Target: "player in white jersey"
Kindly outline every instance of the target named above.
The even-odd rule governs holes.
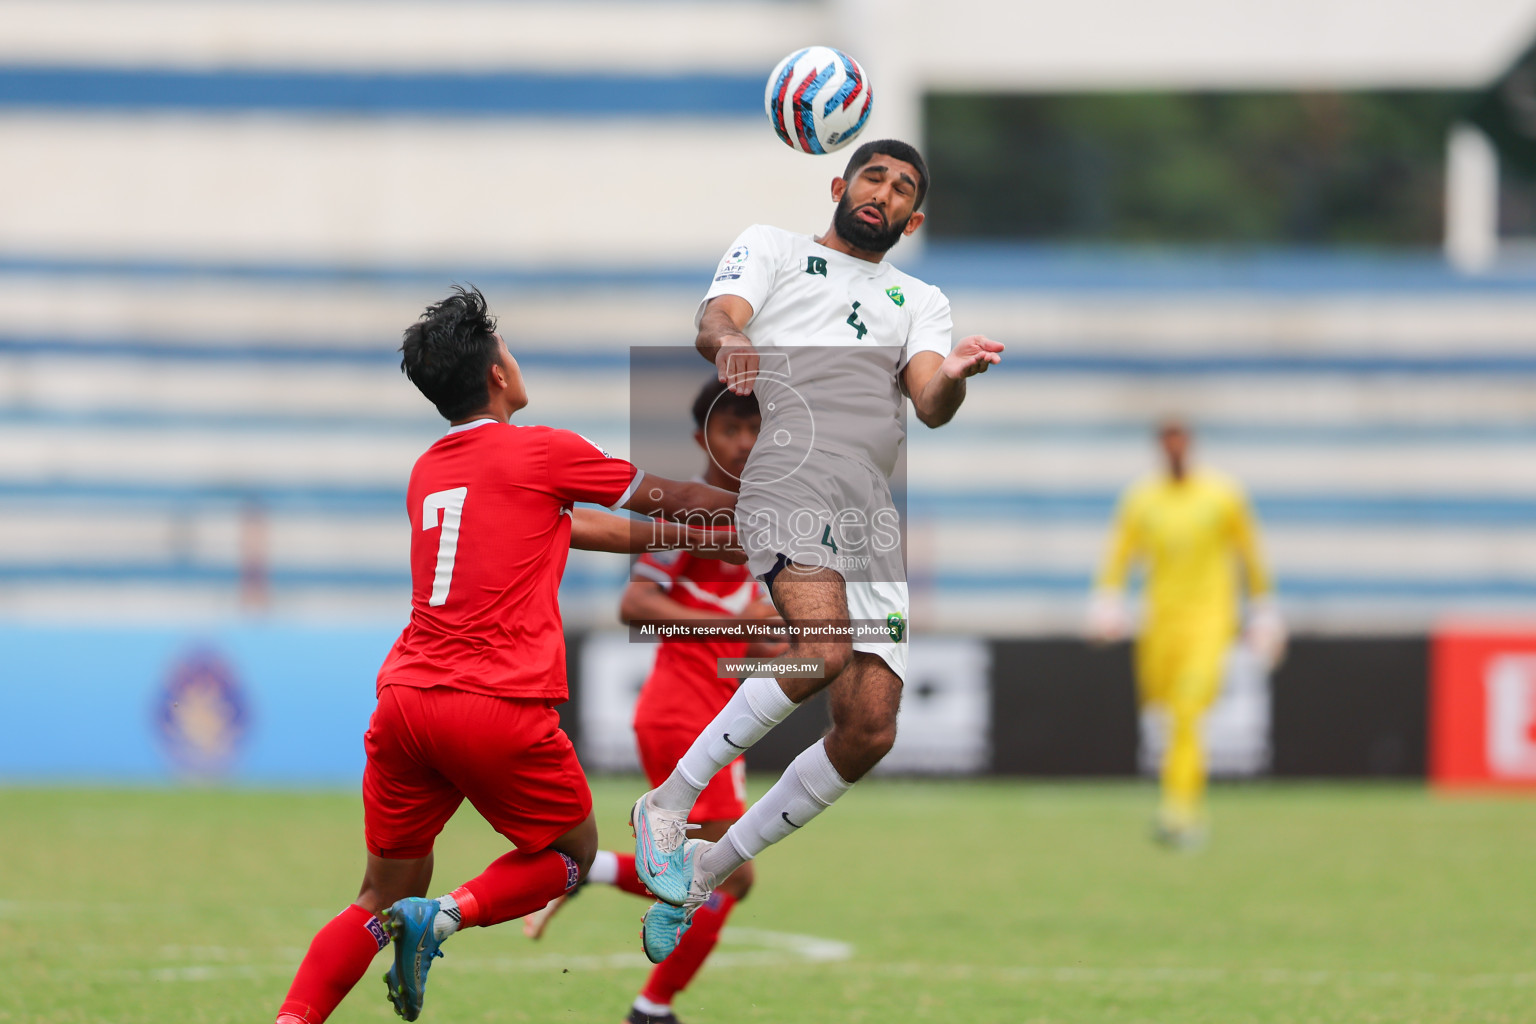
[[[718,881],[819,814],[876,764],[892,746],[906,662],[907,594],[900,528],[889,485],[905,439],[905,401],[910,397],[918,419],[931,428],[949,422],[965,398],[966,379],[1001,361],[1002,344],[977,335],[952,345],[949,303],[941,291],[884,263],[885,252],[920,226],[928,176],[922,156],[906,142],[884,140],[861,145],[830,189],[836,207],[829,230],[815,238],[758,225],[743,233],[724,257],[696,318],[698,348],[735,392],[757,394],[762,416],[759,440],[742,474],[736,528],[752,569],[766,584],[791,633],[790,661],[819,660],[825,668],[818,678],[750,678],[696,740],[667,780],[635,803],[636,873],[659,900],[647,913],[642,938],[653,961],[670,952]],[[688,812],[709,779],[815,693],[828,686],[833,726],[827,736],[797,757],[780,781],[715,843],[686,838]]]

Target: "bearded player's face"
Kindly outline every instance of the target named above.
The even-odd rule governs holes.
[[[834,181],[833,191],[838,203],[834,218],[834,229],[843,240],[861,250],[883,253],[891,248],[903,235],[912,233],[922,221],[924,215],[914,209],[917,201],[919,173],[910,163],[877,153],[848,180],[839,178]]]

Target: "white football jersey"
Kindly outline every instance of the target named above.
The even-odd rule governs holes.
[[[749,302],[754,314],[743,330],[762,354],[759,379],[755,389],[763,416],[759,447],[777,444],[788,451],[822,448],[867,459],[889,478],[905,435],[904,396],[899,373],[917,351],[950,352],[952,326],[949,302],[940,289],[906,274],[886,262],[871,263],[822,246],[809,237],[758,224],[741,233],[722,261],[694,320],[697,327],[709,299],[729,293]]]

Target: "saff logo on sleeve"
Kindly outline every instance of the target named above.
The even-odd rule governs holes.
[[[749,247],[743,245],[733,248],[719,267],[715,281],[739,279],[749,257]]]

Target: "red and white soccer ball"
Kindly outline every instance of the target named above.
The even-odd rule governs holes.
[[[830,153],[847,145],[862,131],[868,119],[872,104],[872,93],[866,74],[857,62],[842,52],[826,46],[814,46],[797,50],[780,62],[768,78],[765,94],[765,105],[768,117],[780,139],[793,148],[809,154]]]

